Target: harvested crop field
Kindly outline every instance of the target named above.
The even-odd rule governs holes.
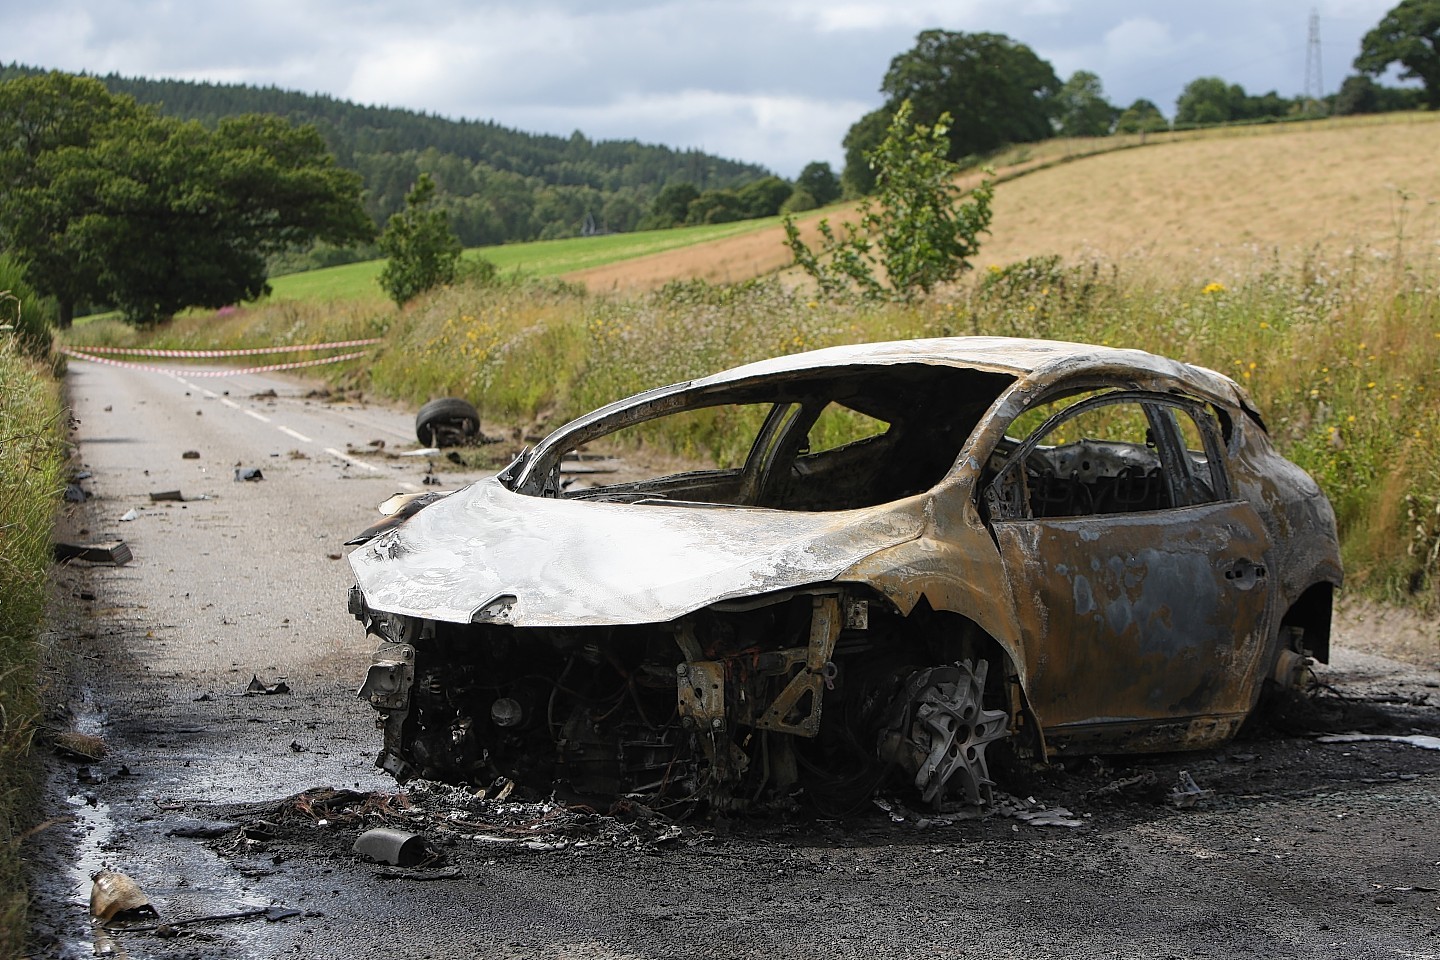
[[[1440,251],[1440,168],[1432,161],[1440,152],[1440,116],[1413,114],[1328,123],[1227,130],[1224,134],[1155,143],[1053,163],[1034,160],[1000,168],[1004,177],[1024,173],[997,187],[992,235],[984,245],[977,266],[1001,265],[1040,255],[1128,262],[1169,278],[1210,280],[1241,275],[1256,264],[1277,257],[1289,263],[1311,253],[1334,259],[1356,253],[1367,258],[1398,255],[1415,264],[1434,264]],[[783,269],[791,262],[781,227],[776,227],[567,275],[595,290],[645,290],[678,278],[735,282]],[[830,212],[832,220],[845,220],[849,207]]]

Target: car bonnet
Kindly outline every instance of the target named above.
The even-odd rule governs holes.
[[[664,622],[717,601],[828,581],[875,552],[919,537],[925,528],[924,497],[855,511],[811,513],[692,504],[627,504],[548,499],[513,493],[493,478],[476,483],[419,511],[412,518],[354,551],[349,558],[368,606],[374,610],[450,622],[497,621],[519,626],[609,625]]]

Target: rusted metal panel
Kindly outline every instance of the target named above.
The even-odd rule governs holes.
[[[1245,503],[1213,503],[1164,513],[1002,522],[994,527],[1020,619],[1030,700],[1046,728],[1120,720],[1244,714],[1249,709],[1272,627],[1269,545],[1263,526]]]

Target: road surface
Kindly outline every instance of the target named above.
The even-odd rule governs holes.
[[[1022,771],[1008,786],[1020,807],[1046,807],[1063,826],[1009,816],[931,825],[875,809],[842,823],[795,818],[678,824],[533,806],[466,807],[464,798],[417,791],[412,808],[372,765],[378,741],[370,709],[353,697],[373,646],[344,611],[350,577],[341,542],[375,518],[374,506],[397,490],[423,490],[428,460],[350,452],[414,447],[409,412],[309,396],[300,381],[143,372],[73,361],[69,373],[79,455],[93,499],[74,508],[63,534],[74,540],[125,539],[136,559],[124,567],[74,564],[59,570],[54,643],[71,654],[60,725],[103,738],[109,751],[99,762],[52,761],[47,817],[65,818],[34,839],[36,956],[90,957],[99,948],[130,957],[1028,957],[1440,957],[1440,753],[1404,742],[1320,743],[1303,734],[1316,725],[1391,735],[1440,734],[1440,675],[1346,649],[1322,675],[1333,694],[1294,709],[1217,753]],[[105,934],[87,919],[90,874],[106,866],[132,876],[168,922],[279,907],[275,915]],[[407,872],[360,861],[350,850],[362,828],[395,822],[422,834],[440,859]],[[1205,793],[1185,807],[1169,799],[1183,769]],[[263,481],[235,481],[235,469],[260,468]],[[151,502],[149,493],[175,489],[187,500]],[[244,696],[251,681],[290,692]],[[1363,647],[1364,631],[1352,629],[1339,641]],[[439,473],[446,487],[468,475]]]

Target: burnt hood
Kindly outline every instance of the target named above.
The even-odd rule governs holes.
[[[548,499],[514,493],[493,479],[480,481],[422,509],[406,522],[353,551],[349,558],[368,606],[374,610],[449,622],[504,622],[519,626],[617,625],[667,621],[717,601],[828,581],[875,552],[919,537],[925,528],[924,497],[860,510],[814,513],[692,504],[630,504]]]

